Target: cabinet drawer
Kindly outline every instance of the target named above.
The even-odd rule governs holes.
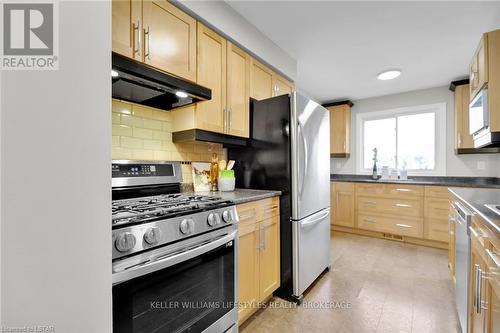
[[[372,197],[360,197],[362,196],[356,198],[356,208],[358,211],[358,213],[367,213],[390,214],[401,216],[420,217],[422,216],[422,204],[421,200],[395,199],[382,198]]]
[[[394,217],[383,217],[375,215],[363,214],[358,214],[358,228],[367,230],[390,233],[392,234],[399,235],[421,238],[423,234],[423,222],[421,218],[405,218],[405,219]]]
[[[385,184],[356,184],[355,188],[356,192],[356,195],[370,196],[373,195],[384,195],[386,186]]]
[[[399,198],[419,198],[423,196],[423,186],[416,185],[392,184],[388,184],[387,187],[386,191],[388,196],[391,196]]]
[[[445,199],[449,199],[450,194],[448,190],[448,187],[440,186],[425,186],[425,197],[432,197]]]
[[[334,190],[337,191],[350,192],[354,192],[355,187],[353,183],[343,182],[335,182],[333,183],[334,187]]]
[[[279,215],[279,197],[274,197],[266,199],[250,202],[237,205],[236,209],[239,217],[239,221],[240,225],[256,223],[269,218]]]
[[[437,241],[445,242],[449,242],[448,219],[425,219],[425,233],[424,238]]]
[[[424,205],[424,216],[428,218],[439,219],[447,219],[449,213],[450,205],[448,199],[425,198]]]

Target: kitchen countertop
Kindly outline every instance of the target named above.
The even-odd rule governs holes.
[[[244,189],[235,189],[234,191],[226,192],[198,192],[195,194],[220,197],[224,199],[233,201],[235,204],[239,204],[248,202],[255,201],[281,195],[281,191],[262,190]],[[191,192],[185,192],[188,193],[193,193]]]
[[[444,186],[461,187],[488,188],[493,188],[500,189],[500,178],[492,177],[454,177],[422,176],[417,176],[411,177],[407,180],[381,180],[380,178],[377,180],[373,180],[370,175],[335,174],[331,174],[330,179],[332,181],[347,182],[374,183],[384,183],[401,184],[424,185]]]
[[[466,208],[469,209],[478,214],[490,225],[495,232],[500,233],[500,216],[488,208],[483,205],[490,204],[500,205],[500,189],[487,189],[455,188],[450,188],[449,191],[465,204]]]

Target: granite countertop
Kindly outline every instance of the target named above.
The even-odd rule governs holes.
[[[500,189],[489,189],[455,188],[451,187],[449,191],[465,204],[466,208],[470,209],[481,216],[492,228],[495,232],[500,233],[500,216],[488,208],[483,205],[488,204],[500,205]]]
[[[379,183],[409,184],[416,185],[427,185],[442,186],[463,187],[486,188],[493,188],[500,189],[500,178],[492,177],[451,177],[441,176],[443,177],[435,176],[419,176],[411,177],[407,180],[389,180],[391,179],[384,180],[380,179],[376,180],[372,179],[370,175],[335,174],[331,174],[330,179],[332,181],[346,182]]]
[[[197,194],[220,197],[224,199],[233,201],[235,204],[239,204],[248,202],[255,201],[281,195],[281,191],[264,190],[242,189],[235,189],[234,191],[228,192],[197,192]],[[187,193],[193,193],[188,191]]]

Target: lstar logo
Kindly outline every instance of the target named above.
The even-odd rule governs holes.
[[[3,3],[3,56],[1,64],[3,69],[57,69],[57,36],[56,3],[26,3]]]

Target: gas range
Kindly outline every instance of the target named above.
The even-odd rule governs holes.
[[[237,332],[238,311],[235,305],[237,298],[238,246],[237,228],[238,216],[234,203],[211,195],[184,194],[180,192],[181,175],[179,162],[135,161],[113,161],[112,172],[112,272],[113,294],[113,332],[178,332],[182,331],[203,332]],[[156,309],[153,304],[167,301],[173,304],[193,304],[192,306]],[[215,304],[215,307],[203,308],[194,304]]]
[[[150,222],[161,219],[196,213],[207,210],[220,208],[233,205],[231,201],[212,196],[196,195],[190,195],[179,193],[168,194],[130,199],[117,200],[113,201],[112,208],[112,223],[113,229],[126,225]]]
[[[113,183],[117,186],[113,187],[112,218],[113,260],[126,257],[201,234],[225,227],[237,222],[238,218],[234,203],[215,196],[180,193],[181,174],[179,162],[167,162],[163,163],[142,161],[113,161]]]

